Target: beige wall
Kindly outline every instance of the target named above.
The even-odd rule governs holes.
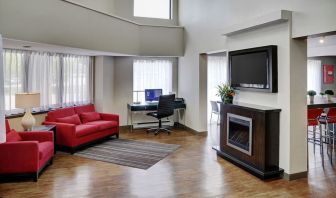
[[[123,20],[90,10],[86,8],[63,1],[57,0],[31,0],[27,1],[15,0],[0,0],[0,33],[6,38],[49,44],[115,53],[132,55],[161,56],[179,56],[183,55],[183,33],[184,31],[182,27],[165,27],[140,25]],[[153,50],[152,47],[159,47],[157,50]],[[148,49],[147,45],[153,46]]]
[[[23,129],[21,125],[21,123],[22,117],[19,117],[15,118],[9,119],[9,121],[11,128],[16,130],[19,131],[23,131]],[[37,114],[39,115],[34,115],[34,116],[36,120],[36,125],[41,125],[44,121],[47,114]]]

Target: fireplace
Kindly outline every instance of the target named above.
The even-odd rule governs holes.
[[[257,176],[262,179],[275,178],[279,177],[284,172],[279,166],[279,119],[281,110],[275,108],[243,103],[236,102],[232,104],[220,103],[220,115],[221,119],[220,126],[220,131],[219,146],[214,147],[218,155]]]
[[[227,116],[227,145],[233,148],[251,156],[252,154],[252,119],[247,117],[244,117],[239,115],[228,113]]]

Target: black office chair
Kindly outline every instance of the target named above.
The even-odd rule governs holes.
[[[162,95],[159,97],[158,108],[156,112],[147,113],[147,115],[157,118],[159,121],[159,126],[156,128],[152,128],[147,130],[147,134],[148,133],[151,131],[155,131],[154,133],[155,135],[159,134],[161,130],[168,132],[169,135],[172,131],[166,128],[162,127],[162,123],[161,119],[164,118],[166,118],[174,114],[174,108],[175,94],[171,94],[173,95]]]

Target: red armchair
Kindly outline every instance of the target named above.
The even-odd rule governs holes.
[[[80,106],[64,108],[55,110],[48,113],[45,120],[44,124],[49,125],[56,125],[56,140],[57,148],[73,153],[81,147],[89,144],[89,143],[97,141],[107,137],[115,135],[118,139],[119,135],[119,116],[115,114],[111,114],[101,113],[96,112],[94,105],[89,105]]]
[[[7,178],[12,175],[26,176],[32,176],[36,182],[39,176],[39,175],[44,168],[48,165],[52,163],[54,152],[53,133],[45,131],[23,132],[17,132],[10,129],[8,120],[6,120],[6,142],[1,144],[0,145],[0,176]]]

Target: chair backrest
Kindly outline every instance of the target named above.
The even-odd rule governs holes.
[[[158,116],[159,120],[161,118],[168,117],[174,114],[175,98],[175,94],[170,94],[172,95],[161,95],[159,98],[158,107],[157,114],[158,112]]]
[[[212,112],[216,112],[219,113],[219,109],[218,105],[216,101],[210,101],[212,109]]]
[[[315,108],[313,109],[308,109],[308,116],[307,114],[308,120],[317,120],[318,117],[323,113],[324,109],[320,108]]]
[[[334,108],[330,108],[328,112],[328,117],[336,117],[336,108],[332,107]]]
[[[6,134],[10,132],[11,128],[10,127],[9,120],[7,119],[5,120],[6,130]]]

